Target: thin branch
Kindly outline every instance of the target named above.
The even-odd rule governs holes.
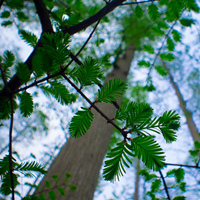
[[[11,181],[12,196],[12,200],[14,200],[15,199],[14,188],[13,170],[12,161],[12,133],[13,129],[14,117],[14,110],[13,101],[13,97],[12,95],[10,100],[11,106],[11,115],[10,124],[9,139],[9,166]]]
[[[0,69],[3,81],[5,86],[7,85],[7,81],[4,69],[3,68],[2,63],[0,63]]]
[[[200,169],[200,166],[192,165],[178,164],[169,163],[165,163],[166,166],[177,166],[182,167],[193,168]]]
[[[164,185],[165,190],[168,200],[171,200],[168,189],[167,185],[165,181],[165,179],[160,169],[159,171],[160,175]]]
[[[114,123],[112,119],[111,119],[100,110],[95,104],[96,103],[94,103],[87,98],[87,96],[85,96],[85,95],[71,80],[63,73],[62,75],[64,79],[68,81],[72,87],[74,87],[79,94],[88,102],[91,106],[92,107],[105,119],[106,119],[107,123],[109,123],[113,125],[116,129],[120,131],[125,139],[127,138],[127,132],[122,129]]]
[[[150,3],[155,2],[160,0],[149,0],[147,1],[141,1],[129,2],[121,4],[121,6],[128,5],[139,4],[148,3],[152,2]]]
[[[3,5],[4,1],[5,0],[1,0],[0,3],[0,9],[2,5]]]
[[[37,13],[39,17],[41,23],[42,29],[43,34],[44,32],[48,32],[52,33],[53,32],[53,28],[51,23],[48,11],[45,5],[43,0],[37,1],[39,0],[33,0],[34,3],[37,11]]]

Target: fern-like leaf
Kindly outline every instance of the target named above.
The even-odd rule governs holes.
[[[31,171],[35,172],[39,172],[43,174],[45,174],[47,172],[42,165],[34,161],[27,161],[29,162],[24,162],[18,165],[14,170],[21,172],[25,172],[26,171],[30,172]]]
[[[28,67],[25,63],[18,63],[16,67],[17,73],[17,75],[20,79],[21,83],[27,83],[30,79],[30,75],[31,75],[30,71]]]
[[[70,93],[66,87],[66,86],[59,82],[53,81],[54,82],[50,82],[50,86],[42,86],[40,87],[47,96],[51,96],[50,95],[54,97],[57,101],[63,105],[68,105],[68,104],[73,102],[74,100],[75,102],[76,96],[77,95],[71,94]]]
[[[23,92],[19,97],[20,97],[20,108],[21,114],[25,117],[27,117],[31,115],[33,111],[33,100],[32,96],[28,93],[27,92]]]
[[[160,117],[159,118],[159,127],[164,138],[165,138],[166,142],[169,142],[176,141],[177,135],[176,137],[175,131],[177,131],[179,129],[180,125],[180,117],[179,115],[175,113],[176,112],[171,110],[169,111],[164,112],[162,116]]]
[[[111,150],[107,155],[108,160],[105,161],[105,165],[103,171],[103,177],[107,180],[113,181],[117,179],[118,181],[121,175],[122,177],[124,173],[126,173],[124,166],[128,167],[129,169],[129,164],[132,164],[132,162],[129,157],[129,156],[133,156],[134,158],[134,154],[132,152],[132,147],[127,143],[122,142],[118,143],[116,147],[112,149]]]
[[[115,79],[109,81],[109,83],[107,83],[99,90],[98,91],[98,99],[97,101],[99,102],[112,103],[112,101],[116,101],[125,91],[127,87],[126,81],[125,83],[122,79],[115,78]]]
[[[71,121],[70,128],[69,128],[71,136],[77,138],[83,136],[87,131],[90,127],[93,120],[94,114],[87,108],[82,107],[82,110],[78,111],[74,117],[73,117]]]
[[[8,51],[8,50],[4,52],[3,57],[3,68],[4,70],[10,67],[14,64],[15,58],[14,54],[10,51]]]
[[[77,77],[79,82],[80,82],[81,86],[88,86],[93,84],[97,84],[100,83],[100,80],[103,76],[103,74],[100,68],[100,66],[98,62],[94,59],[91,57],[87,57],[83,63],[83,66],[80,66],[76,72]]]
[[[132,146],[136,156],[138,156],[139,159],[142,158],[142,160],[148,168],[155,170],[158,170],[164,166],[165,157],[162,149],[159,145],[153,138],[152,136],[147,136],[141,135],[132,139],[131,143],[131,147]]]
[[[20,30],[19,33],[19,34],[22,39],[23,40],[32,47],[35,48],[36,44],[37,46],[38,39],[36,35],[28,31],[24,30]]]

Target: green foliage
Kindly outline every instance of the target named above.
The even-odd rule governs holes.
[[[170,62],[174,60],[175,58],[173,54],[171,53],[162,53],[161,55],[160,53],[160,58],[165,61],[169,61]]]
[[[17,159],[12,158],[13,173],[13,177],[14,181],[13,180],[14,185],[14,189],[15,188],[20,184],[18,180],[19,176],[19,173],[24,175],[25,176],[30,177],[30,174],[32,174],[32,172],[39,172],[44,174],[45,173],[46,173],[43,166],[38,163],[34,161],[30,162],[19,163],[15,160]],[[0,190],[3,195],[7,195],[11,194],[11,180],[9,167],[10,165],[9,160],[9,156],[7,155],[2,159],[0,159],[0,179],[2,183],[0,187]]]
[[[125,91],[127,87],[126,81],[125,83],[122,79],[114,78],[116,79],[110,80],[109,81],[109,82],[102,86],[102,88],[98,90],[98,96],[97,101],[99,102],[112,103],[112,102],[117,100]]]
[[[143,50],[149,53],[150,54],[154,54],[154,48],[150,45],[144,45],[143,48]]]
[[[143,10],[138,4],[135,8],[135,12],[134,12],[136,17],[138,18],[142,18],[143,14]]]
[[[34,48],[37,44],[38,40],[37,36],[34,34],[28,31],[24,30],[20,30],[19,33],[20,37],[28,44],[32,47]]]
[[[170,51],[174,51],[175,45],[173,41],[169,36],[167,39],[167,49]]]
[[[21,83],[27,83],[30,79],[30,74],[31,74],[29,69],[27,65],[24,63],[18,63],[16,67],[17,75],[20,79]]]
[[[142,66],[146,67],[150,67],[150,65],[151,65],[149,61],[141,60],[142,61],[138,61],[138,66],[140,67],[144,67]]]
[[[70,74],[76,80],[77,78],[83,88],[83,86],[88,86],[94,84],[98,84],[102,78],[103,77],[103,73],[100,68],[100,64],[94,59],[92,57],[88,57],[84,60],[83,65],[83,66],[78,67],[75,71]]]
[[[148,168],[155,170],[158,170],[164,166],[165,157],[163,151],[159,145],[153,138],[152,136],[147,136],[141,135],[136,137],[131,140],[131,146],[132,146],[136,156],[140,159],[141,157],[142,159],[142,160]]]
[[[187,198],[184,196],[176,196],[176,198],[175,196],[173,200],[185,200]]]
[[[153,181],[151,180],[157,178],[157,175],[153,173],[150,174],[147,169],[142,169],[139,171],[139,175],[143,175],[145,179],[145,181]]]
[[[83,136],[87,131],[90,127],[93,120],[94,115],[91,111],[90,109],[82,107],[82,110],[77,112],[75,116],[72,119],[70,124],[70,128],[69,128],[71,136],[77,138]]]
[[[172,33],[173,38],[175,42],[180,42],[181,40],[181,35],[177,30],[173,30]]]
[[[5,19],[10,17],[10,12],[9,11],[5,11],[3,12],[2,12],[0,17],[2,18],[6,18]]]
[[[21,114],[25,117],[27,117],[31,115],[33,111],[33,100],[32,96],[28,93],[27,92],[23,92],[23,93],[19,95],[20,101],[20,108]]]
[[[175,176],[176,182],[179,183],[184,179],[185,172],[184,169],[180,168],[176,169],[173,169],[167,172],[167,176],[173,176],[171,175]]]
[[[40,87],[44,93],[45,95],[49,96],[53,96],[57,101],[63,105],[68,105],[70,103],[74,102],[76,99],[76,95],[72,94],[70,94],[70,93],[66,87],[66,86],[61,83],[56,81],[51,81],[53,82],[49,82],[50,86],[42,86]]]
[[[167,70],[162,66],[159,65],[155,66],[155,69],[159,75],[163,76],[163,77],[167,75],[168,74]]]
[[[4,70],[8,68],[13,66],[15,59],[15,58],[14,54],[10,51],[9,52],[8,50],[4,52],[3,57],[3,61],[2,65],[4,69]]]
[[[150,18],[152,21],[156,21],[158,18],[159,20],[160,14],[158,11],[158,8],[155,4],[151,4],[148,9],[148,14]]]
[[[119,180],[119,177],[126,173],[124,166],[128,167],[129,169],[129,164],[132,164],[132,162],[129,157],[130,156],[134,156],[134,154],[132,152],[132,147],[127,143],[121,142],[117,144],[117,146],[112,149],[111,150],[107,155],[108,160],[105,161],[105,164],[103,172],[103,177],[107,180],[113,181],[117,179]]]
[[[60,71],[62,67],[65,63],[68,60],[70,51],[68,49],[68,45],[70,41],[70,36],[67,34],[63,35],[62,31],[54,34],[45,33],[42,35],[41,42],[43,46],[44,47],[37,48],[36,54],[33,59],[33,69],[37,78],[38,77],[42,76],[44,73],[48,73],[53,74]]]

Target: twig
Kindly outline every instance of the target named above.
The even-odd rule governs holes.
[[[14,117],[14,110],[13,101],[13,97],[12,95],[10,99],[11,107],[11,115],[10,124],[9,139],[9,166],[11,181],[12,196],[12,200],[14,200],[15,199],[14,188],[13,170],[12,161],[12,133],[13,129]]]
[[[174,166],[185,167],[189,168],[193,168],[200,169],[200,166],[193,165],[195,166],[191,165],[180,164],[166,163],[165,163],[166,166],[170,166],[168,165]]]
[[[168,188],[166,184],[165,179],[160,169],[159,171],[160,175],[164,185],[165,190],[168,200],[171,200],[169,193]]]
[[[148,3],[158,1],[160,0],[150,0],[146,1],[142,1],[130,2],[129,2],[121,4],[121,6],[127,5],[138,4]]]
[[[72,87],[74,87],[79,94],[88,102],[91,106],[92,107],[105,119],[106,119],[107,123],[109,123],[113,125],[114,127],[120,131],[125,139],[127,138],[127,132],[122,129],[114,123],[112,119],[111,119],[100,110],[95,104],[96,103],[94,103],[87,98],[87,96],[85,96],[85,95],[71,80],[63,73],[62,75],[64,79],[68,81]]]

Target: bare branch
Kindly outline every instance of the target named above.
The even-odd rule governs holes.
[[[160,175],[164,185],[165,190],[168,200],[171,200],[168,189],[167,185],[165,181],[165,179],[163,175],[161,170],[159,170]]]

